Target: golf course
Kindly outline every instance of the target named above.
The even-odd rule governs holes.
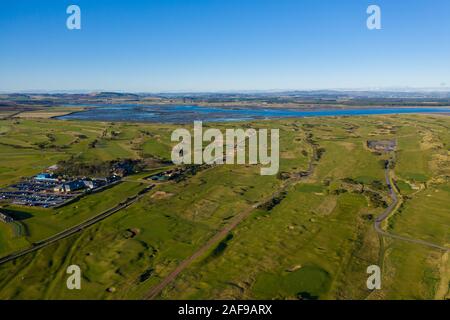
[[[241,164],[208,166],[194,171],[178,180],[152,182],[148,177],[161,171],[178,168],[171,161],[171,133],[181,125],[167,123],[107,122],[53,119],[34,115],[18,117],[5,117],[0,123],[0,188],[4,188],[64,161],[86,164],[95,164],[124,159],[138,160],[145,164],[142,170],[125,177],[118,183],[59,207],[44,208],[19,205],[0,199],[0,209],[15,219],[12,223],[0,223],[0,259],[44,243],[40,248],[0,264],[0,299],[371,299],[450,299],[450,117],[445,115],[419,114],[315,117],[204,123],[204,129],[216,128],[222,131],[231,128],[277,128],[280,132],[280,166],[278,175],[260,176],[260,165]],[[82,290],[68,290],[66,268],[77,264],[82,271]],[[366,268],[372,265],[380,266],[382,273],[381,290],[368,290]],[[395,151],[382,151],[370,148],[368,141],[395,141]],[[374,227],[377,217],[387,215],[380,224],[381,233]],[[44,241],[68,230],[72,231],[50,243]],[[398,198],[395,204],[391,192]],[[436,248],[420,242],[435,244]],[[386,173],[391,186],[386,183]]]

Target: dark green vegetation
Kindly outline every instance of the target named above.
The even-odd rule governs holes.
[[[314,300],[318,299],[320,295],[325,294],[329,287],[330,281],[328,273],[320,268],[315,267],[305,266],[298,270],[275,274],[260,274],[257,279],[253,287],[255,298],[260,299],[269,299],[274,298],[274,294],[275,292],[279,294],[278,298],[286,298],[286,297],[302,299]]]
[[[252,210],[247,218],[186,269],[164,289],[159,298],[168,299],[226,298],[299,299],[441,299],[449,297],[450,265],[448,254],[419,245],[386,238],[382,249],[372,221],[390,202],[384,179],[384,162],[389,156],[371,151],[366,146],[367,140],[397,139],[398,147],[394,158],[393,177],[402,197],[402,205],[387,221],[385,228],[391,232],[444,245],[450,245],[450,196],[450,117],[415,115],[303,119],[225,124],[218,124],[219,128],[250,126],[257,128],[280,128],[280,174],[276,176],[259,176],[259,167],[250,165],[222,166],[200,170],[182,180],[162,183],[136,203],[88,229],[39,251],[0,266],[0,299],[139,299],[241,212]],[[36,209],[5,205],[5,209],[19,218],[15,224],[0,223],[0,256],[25,247],[108,209],[143,190],[149,183],[143,178],[167,164],[171,151],[170,135],[174,127],[169,125],[79,122],[44,120],[5,119],[0,122],[0,185],[4,186],[25,176],[33,175],[60,161],[91,164],[119,159],[142,159],[148,171],[127,177],[124,182],[100,193],[87,196],[72,204],[58,209]],[[373,264],[383,264],[382,291],[369,292],[366,287],[366,267]],[[66,288],[66,267],[72,264],[78,264],[83,272],[82,291],[71,291]],[[290,183],[289,179],[309,172],[313,174],[296,183]]]

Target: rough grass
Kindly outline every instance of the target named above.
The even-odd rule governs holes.
[[[306,140],[308,133],[324,152],[311,178],[287,189],[286,196],[270,210],[257,209],[232,232],[233,236],[224,239],[182,273],[159,297],[165,299],[200,299],[300,298],[339,299],[431,299],[445,296],[445,282],[448,277],[448,262],[443,262],[441,253],[427,248],[394,240],[386,241],[385,246],[382,291],[370,293],[365,286],[367,266],[379,263],[379,242],[373,227],[373,219],[382,209],[373,207],[364,195],[351,190],[341,194],[331,194],[347,179],[352,179],[370,188],[373,181],[385,181],[380,163],[386,156],[376,154],[364,148],[367,139],[398,138],[399,146],[395,170],[401,192],[409,196],[402,210],[394,215],[391,226],[394,232],[443,244],[450,242],[448,230],[450,188],[445,179],[446,164],[433,165],[437,155],[448,151],[450,118],[406,115],[343,118],[299,119],[216,125],[220,128],[250,125],[257,128],[281,128],[281,171],[292,174],[307,170],[313,152]],[[37,252],[0,267],[0,299],[139,299],[238,214],[274,193],[281,186],[281,180],[273,176],[259,176],[259,166],[235,166],[209,168],[182,182],[159,185],[153,192],[166,192],[171,197],[152,197],[152,192],[130,207],[86,230]],[[86,161],[124,157],[149,157],[166,159],[170,154],[170,133],[174,126],[153,124],[118,124],[68,121],[16,119],[0,121],[0,185],[4,186],[25,176],[35,174],[58,161],[73,156]],[[9,207],[32,215],[21,221],[28,231],[17,238],[10,225],[0,224],[0,252],[4,254],[26,246],[111,207],[143,188],[138,182],[143,174],[106,191],[86,197],[70,206],[55,210]],[[69,264],[78,264],[83,271],[82,291],[70,291],[65,288],[66,269]],[[50,141],[44,132],[52,132],[55,146],[41,150],[37,144]],[[443,144],[440,148],[424,148],[423,137],[431,136],[434,145]],[[426,185],[427,189],[417,192],[410,190],[409,182]],[[88,147],[95,140],[99,140],[95,148]],[[385,189],[377,191],[386,197]]]

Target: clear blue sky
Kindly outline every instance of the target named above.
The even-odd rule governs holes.
[[[386,87],[392,86],[431,87],[450,86],[450,1],[446,0],[251,0],[122,0],[0,0],[0,91],[39,90],[113,90],[146,92],[169,91],[190,91],[345,88]],[[382,31],[371,31],[366,28],[366,9],[369,4],[378,4],[382,10]],[[66,7],[71,4],[80,5],[82,12],[82,29],[71,31],[66,28]]]

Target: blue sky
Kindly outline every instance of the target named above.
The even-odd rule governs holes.
[[[149,0],[145,1],[89,0],[1,0],[0,5],[0,91],[43,90],[115,90],[141,92],[178,91],[204,91],[391,87],[431,87],[450,86],[450,1],[446,0],[340,0]],[[378,4],[382,10],[382,30],[371,31],[366,28],[366,10],[369,4]],[[66,8],[71,4],[80,5],[82,15],[82,30],[71,30],[66,29]]]

